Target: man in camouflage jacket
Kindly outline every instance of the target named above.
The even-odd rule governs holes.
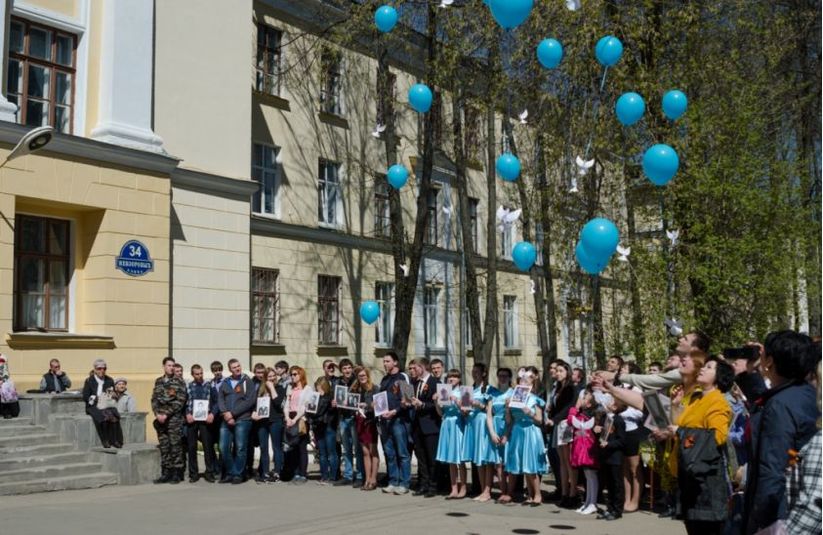
[[[161,458],[162,476],[153,482],[178,484],[183,478],[184,466],[184,453],[180,439],[184,422],[183,413],[187,398],[187,388],[184,380],[174,376],[174,359],[166,356],[163,360],[164,375],[156,379],[151,400],[151,406],[156,418],[153,425],[157,433]]]

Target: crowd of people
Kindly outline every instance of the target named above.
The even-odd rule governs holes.
[[[151,405],[161,453],[162,473],[155,483],[180,483],[184,478],[231,484],[289,482],[298,486],[308,481],[309,447],[311,443],[319,465],[318,483],[393,494],[462,499],[471,496],[475,501],[538,506],[546,499],[579,513],[613,521],[640,508],[648,477],[662,492],[663,516],[683,520],[689,534],[820,532],[821,526],[820,342],[793,331],[771,332],[764,341],[710,355],[710,339],[698,330],[682,336],[666,363],[652,362],[644,374],[636,364],[613,355],[604,368],[589,375],[560,358],[550,363],[543,378],[535,366],[498,369],[492,385],[485,365],[478,363],[471,368],[471,384],[464,386],[460,369],[447,369],[440,359],[414,358],[402,369],[398,355],[389,350],[383,357],[384,376],[376,383],[370,370],[347,359],[323,361],[323,375],[310,382],[304,369],[279,360],[272,368],[257,363],[248,377],[237,359],[228,360],[228,375],[219,361],[211,362],[209,380],[200,364],[190,367],[191,382],[184,381],[183,368],[170,357],[163,359],[164,374],[155,381]],[[135,410],[125,379],[106,376],[106,363],[98,358],[81,390],[104,447],[122,447],[119,414]],[[45,392],[63,392],[72,384],[54,359],[39,388]],[[544,498],[540,480],[552,472],[556,491]],[[11,383],[5,363],[0,361],[0,395]],[[387,471],[384,481],[378,478],[381,445]],[[412,454],[417,460],[416,478],[412,486]],[[204,460],[202,473],[197,452],[202,447]],[[10,403],[3,396],[0,414]]]

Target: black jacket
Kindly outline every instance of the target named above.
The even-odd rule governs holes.
[[[96,407],[98,399],[97,396],[97,387],[98,383],[92,373],[85,381],[82,391],[82,396],[85,403],[86,412],[89,413],[89,408],[93,406]],[[104,375],[103,382],[103,393],[114,388],[114,382],[112,378],[107,375]],[[89,402],[92,396],[96,396],[91,406]]]
[[[614,414],[611,432],[609,433],[605,447],[600,448],[600,456],[601,464],[608,465],[622,465],[624,456],[623,452],[626,442],[626,427],[625,422],[619,414]]]
[[[319,397],[319,398],[316,414],[306,414],[307,418],[315,430],[320,430],[331,427],[336,429],[337,423],[337,411],[330,405],[334,395],[330,392]]]
[[[576,389],[570,380],[565,387],[561,387],[557,394],[555,401],[550,408],[549,413],[549,417],[554,423],[556,425],[567,418],[569,410],[576,403]]]
[[[746,407],[751,409],[756,401],[765,394],[767,388],[764,380],[760,374],[756,372],[748,373],[749,372],[744,372],[735,376],[735,382],[747,398]]]
[[[441,422],[441,418],[437,411],[436,404],[436,400],[437,380],[430,374],[424,384],[421,380],[415,381],[413,385],[416,396],[424,405],[414,409],[413,423],[412,432],[419,432],[425,435],[434,435],[439,434]]]

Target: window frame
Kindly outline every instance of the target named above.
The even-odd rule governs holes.
[[[281,149],[280,147],[263,143],[252,142],[251,175],[253,181],[257,182],[260,186],[256,192],[252,195],[252,203],[251,210],[253,214],[280,218],[280,166],[276,161]],[[271,194],[271,212],[263,211],[266,191],[265,190],[265,173],[274,173],[273,190]],[[265,154],[261,154],[261,165],[255,165],[255,152],[258,148],[265,150],[271,150],[271,167],[265,167]],[[256,176],[255,171],[260,171],[259,180]],[[260,210],[256,210],[258,203]]]
[[[318,162],[318,173],[317,182],[318,200],[318,225],[322,227],[333,228],[340,228],[342,225],[343,203],[343,194],[341,177],[342,171],[342,164],[331,160],[320,158]],[[334,189],[336,192],[336,196],[334,204],[334,221],[328,221],[327,218],[330,209],[329,196]],[[335,181],[329,181],[328,169],[335,169],[334,175]]]
[[[280,273],[278,269],[255,267],[251,268],[251,301],[250,305],[251,311],[250,317],[251,325],[251,340],[253,345],[275,345],[280,343]],[[264,299],[273,299],[272,312],[272,339],[257,338],[255,334],[265,332],[261,324],[268,319],[263,317],[262,312],[265,308]],[[273,278],[273,290],[259,290],[256,284],[262,274]],[[257,316],[257,322],[255,318],[255,312]]]
[[[375,345],[381,347],[391,347],[393,336],[393,327],[395,315],[394,304],[394,282],[378,281],[375,284],[375,300],[378,304],[380,312],[376,325],[375,334]]]
[[[424,344],[426,348],[441,348],[439,333],[440,310],[439,312],[441,287],[439,285],[433,284],[426,284],[423,289],[423,310],[424,332]]]
[[[511,295],[503,295],[504,334],[503,338],[504,344],[504,348],[511,349],[519,347],[519,317],[517,303],[517,296]]]
[[[23,51],[17,52],[12,50],[10,40],[11,30],[9,30],[9,44],[6,86],[2,90],[9,100],[17,105],[18,109],[16,114],[18,123],[31,126],[43,126],[39,124],[27,124],[28,114],[27,105],[30,99],[48,106],[46,125],[52,125],[56,131],[71,135],[74,131],[74,117],[77,86],[77,61],[78,35],[52,26],[11,15],[9,28],[15,23],[23,25]],[[49,89],[47,98],[30,97],[28,93],[29,87],[29,65],[40,66],[49,72]],[[30,33],[32,27],[50,33],[49,60],[30,55]],[[71,54],[71,66],[66,66],[51,60],[57,56],[57,36],[69,37],[72,43]],[[57,104],[57,72],[68,75],[71,95],[68,104]],[[17,93],[10,93],[8,85],[11,79],[10,72],[12,61],[16,61],[21,71],[19,78],[20,82]],[[67,108],[68,114],[66,120],[67,130],[61,130],[56,124],[56,111],[58,106]]]
[[[479,199],[475,198],[469,197],[468,201],[469,214],[471,229],[471,234],[474,253],[479,254],[480,241],[479,236]]]
[[[324,47],[321,52],[320,64],[321,68],[320,95],[320,109],[324,113],[340,117],[344,116],[343,95],[342,87],[343,85],[343,59],[341,51],[333,49],[329,47]]]
[[[505,259],[512,259],[512,251],[516,238],[516,229],[514,224],[510,225],[504,225],[503,229],[500,233],[500,246],[501,256]]]
[[[426,230],[424,237],[424,245],[438,247],[440,242],[440,236],[438,218],[438,212],[440,188],[432,185],[427,193],[426,206],[427,213]]]
[[[318,326],[318,345],[333,346],[339,346],[341,329],[340,318],[340,290],[342,278],[338,276],[326,275],[318,275],[317,298]],[[328,295],[324,295],[324,290],[334,288]],[[324,338],[324,334],[333,335],[328,338]],[[329,311],[327,307],[333,307]]]
[[[381,239],[391,239],[391,233],[390,189],[385,176],[379,174],[375,180],[375,185],[373,198],[374,206],[374,237]]]
[[[283,55],[282,42],[284,33],[281,29],[263,22],[258,22],[257,27],[257,48],[255,68],[255,90],[259,93],[276,96],[281,96],[282,69],[282,59]],[[272,63],[275,72],[268,72],[267,68],[269,64],[266,60],[271,56],[275,57]],[[276,44],[273,48],[267,41],[273,32],[276,37]],[[274,78],[274,82],[269,89],[265,81],[270,78]],[[261,69],[261,50],[263,55],[263,66]],[[261,33],[266,36],[261,44]],[[261,79],[264,80],[261,88]]]
[[[13,324],[13,332],[70,332],[72,293],[71,289],[73,270],[73,252],[74,246],[72,229],[73,225],[71,220],[30,214],[16,213],[15,218],[14,245]],[[23,274],[20,265],[23,258],[33,258],[45,261],[43,286],[43,326],[30,327],[23,324],[23,296],[21,280]],[[65,264],[64,280],[65,284],[65,294],[60,297],[65,297],[65,306],[64,327],[51,327],[51,301],[57,294],[52,295],[50,283],[51,275],[51,262],[61,262]],[[40,221],[45,225],[45,252],[31,251],[21,251],[19,248],[22,243],[22,235],[23,223],[26,219]],[[49,228],[52,223],[57,223],[65,226],[64,235],[66,250],[65,254],[55,254],[50,252]]]

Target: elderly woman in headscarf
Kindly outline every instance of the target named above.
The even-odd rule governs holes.
[[[85,404],[85,411],[92,419],[103,447],[108,448],[113,446],[118,448],[122,447],[123,440],[119,414],[117,410],[117,402],[114,398],[114,380],[106,374],[107,366],[103,359],[96,359],[93,364],[93,368],[85,382],[82,393]]]

